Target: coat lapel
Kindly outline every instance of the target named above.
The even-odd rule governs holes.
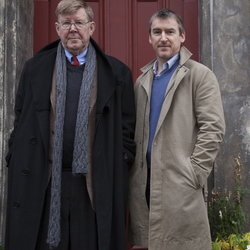
[[[139,81],[139,86],[140,84],[146,93],[148,101],[149,99],[150,101],[151,89],[151,88],[153,80],[153,65],[154,61],[153,61],[151,62],[142,68],[141,69],[142,73],[143,71],[143,75],[138,79]]]
[[[172,78],[166,91],[165,96],[164,102],[163,102],[161,110],[160,115],[157,126],[155,134],[156,135],[161,127],[164,120],[167,114],[172,103],[172,100],[175,92],[181,81],[185,75],[188,71],[188,68],[184,67],[186,66],[182,66],[178,68],[177,69]]]
[[[180,65],[176,70],[170,81],[167,89],[165,94],[165,98],[163,103],[161,111],[156,130],[155,135],[156,135],[161,127],[164,120],[168,112],[171,105],[174,94],[177,88],[184,77],[189,70],[184,64],[191,56],[193,54],[189,51],[183,46],[182,45],[180,52]]]
[[[96,126],[97,126],[102,114],[109,112],[109,108],[108,102],[115,90],[116,85],[115,87],[116,82],[112,73],[111,68],[108,62],[104,62],[101,58],[98,58],[97,61],[98,62],[97,67],[97,92],[96,121]]]
[[[178,86],[185,75],[188,71],[188,70],[189,69],[182,65],[183,66],[179,66],[171,79],[166,90],[164,102],[163,102],[155,134],[156,135],[160,128],[168,112],[171,105],[174,94]],[[142,71],[145,75],[143,77],[143,74],[139,80],[139,84],[143,89],[145,92],[147,96],[147,100],[150,100],[152,82],[153,80],[153,72],[152,70],[153,62],[150,62],[149,64],[145,66],[141,69]]]
[[[146,77],[144,81],[144,78],[142,81],[142,85],[141,85],[145,92],[147,96],[147,99],[150,100],[151,89],[153,78],[153,73],[149,72],[149,77]]]
[[[41,133],[41,136],[46,154],[48,157],[49,143],[50,119],[50,112],[51,108],[50,95],[52,83],[52,79],[55,61],[56,54],[56,50],[53,50],[53,53],[51,53],[46,56],[42,56],[37,58],[34,63],[32,70],[32,90],[34,98],[35,109]]]

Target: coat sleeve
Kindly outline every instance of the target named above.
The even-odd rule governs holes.
[[[13,143],[15,136],[16,131],[18,127],[19,122],[22,110],[23,103],[24,97],[24,86],[26,81],[27,62],[24,66],[20,79],[18,86],[16,95],[15,99],[14,114],[15,114],[14,121],[14,126],[9,138],[8,143],[8,151],[6,156],[5,159],[7,163],[7,167],[9,166],[9,162],[12,154],[13,147]]]
[[[196,87],[194,90],[195,102],[194,106],[198,129],[197,140],[191,157],[191,161],[199,183],[202,188],[206,181],[208,176],[212,170],[214,161],[218,152],[220,143],[222,142],[225,131],[225,125],[223,108],[222,104],[221,95],[218,82],[213,72],[207,69],[200,76],[196,83]]]
[[[123,82],[122,103],[122,119],[123,141],[123,159],[130,167],[132,163],[133,163],[135,155],[135,148],[136,148],[134,140],[135,120],[135,109],[134,90],[133,83],[130,70],[126,67],[125,68],[123,78]]]

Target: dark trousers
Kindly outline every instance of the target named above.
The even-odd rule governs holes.
[[[96,219],[95,213],[92,208],[90,200],[88,194],[86,184],[86,178],[81,175],[72,175],[71,171],[64,171],[62,172],[61,217],[61,241],[58,247],[52,250],[98,250]],[[50,185],[49,185],[45,201],[43,217],[41,223],[40,230],[38,238],[36,250],[50,250],[50,249],[46,242],[48,229],[49,212],[50,202]]]

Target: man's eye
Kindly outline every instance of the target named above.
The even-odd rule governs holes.
[[[175,30],[169,30],[168,29],[167,34],[174,34],[175,32]]]
[[[78,25],[83,25],[83,22],[79,21],[76,21],[75,24]]]
[[[63,25],[67,26],[71,24],[70,22],[64,22]]]
[[[152,32],[154,33],[152,34],[157,35],[161,34],[161,32],[162,31],[156,30]]]

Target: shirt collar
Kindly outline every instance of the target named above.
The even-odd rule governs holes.
[[[179,53],[178,53],[175,55],[166,62],[163,65],[163,71],[162,69],[161,73],[157,74],[158,68],[158,61],[156,60],[153,65],[153,70],[154,74],[158,76],[161,75],[167,71],[172,68],[172,66],[177,62],[175,61],[179,60]]]
[[[81,53],[82,54],[77,55],[77,58],[80,64],[81,65],[85,63],[86,61],[86,56],[88,51],[88,47],[86,50]],[[71,59],[73,55],[68,51],[65,49],[65,54],[69,62],[71,63]]]

